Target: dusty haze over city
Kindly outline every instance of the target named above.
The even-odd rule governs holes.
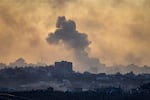
[[[74,69],[81,71],[89,69],[86,65],[90,62],[97,65],[105,64],[106,66],[135,64],[141,66],[146,65],[150,66],[150,45],[150,27],[150,0],[0,0],[0,62],[9,64],[8,63],[12,62],[21,57],[25,59],[29,63],[35,63],[40,62],[50,64],[56,61],[65,60],[74,62]],[[57,30],[65,32],[66,29],[64,25],[71,25],[68,29],[72,28],[71,32],[73,32],[73,38],[65,34],[68,38],[60,37],[62,38],[55,38],[51,39],[49,34],[57,34]],[[59,16],[65,16],[62,17],[64,24],[59,26],[55,25],[59,23]],[[81,46],[77,46],[77,44]],[[59,43],[56,42],[59,41]]]

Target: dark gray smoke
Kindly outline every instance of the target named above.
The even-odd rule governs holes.
[[[58,17],[56,25],[56,29],[57,28],[54,33],[50,33],[47,38],[48,43],[53,44],[59,44],[60,42],[64,44],[66,46],[70,48],[74,51],[74,54],[76,59],[82,66],[85,70],[89,70],[93,72],[97,72],[99,67],[105,66],[101,64],[100,65],[99,59],[95,58],[93,58],[89,57],[87,51],[86,53],[86,49],[90,48],[89,47],[90,42],[91,43],[88,39],[88,37],[85,33],[81,33],[76,30],[76,25],[74,21],[70,20],[66,20],[66,19],[63,15],[62,17]]]

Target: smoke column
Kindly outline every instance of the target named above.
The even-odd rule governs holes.
[[[61,43],[62,43],[68,48],[73,50],[76,60],[80,63],[81,66],[79,66],[84,68],[82,69],[96,73],[98,70],[103,68],[104,66],[105,65],[101,64],[98,58],[93,58],[88,56],[88,52],[85,50],[88,49],[91,42],[91,41],[88,40],[88,36],[84,33],[81,33],[76,30],[76,25],[74,21],[72,20],[66,20],[66,19],[63,15],[62,17],[58,17],[56,25],[56,29],[55,32],[49,34],[47,38],[48,39],[46,39],[49,44],[53,44],[57,45]]]

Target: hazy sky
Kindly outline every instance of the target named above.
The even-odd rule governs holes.
[[[123,64],[127,65],[132,63],[140,65],[150,65],[150,4],[150,0],[0,0],[0,61],[6,63],[11,62],[22,56],[29,63],[35,63],[41,61],[47,63],[52,63],[57,60],[67,60],[75,62],[74,56],[71,49],[70,50],[63,45],[49,45],[46,40],[47,37],[50,32],[54,32],[56,28],[55,24],[58,16],[64,16],[68,19],[74,20],[76,23],[77,30],[88,35],[88,40],[92,42],[89,46],[90,49],[87,50],[89,56],[99,58],[100,62],[108,65],[119,64]],[[78,70],[78,67],[74,68]]]

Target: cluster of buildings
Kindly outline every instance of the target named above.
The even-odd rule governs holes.
[[[24,89],[22,90],[29,89],[36,89],[52,87],[55,89],[53,90],[68,91],[86,91],[90,90],[95,91],[93,90],[98,90],[98,88],[109,87],[122,88],[127,89],[131,89],[137,87],[141,84],[145,83],[150,82],[150,74],[142,74],[136,75],[132,72],[124,74],[119,73],[119,72],[115,74],[109,74],[103,73],[95,74],[88,72],[81,73],[73,71],[73,66],[72,62],[64,61],[60,61],[62,62],[55,62],[54,65],[38,66],[37,67],[30,65],[32,66],[22,67],[10,67],[4,68],[0,70],[0,78],[1,82],[0,84],[0,88],[7,88]],[[20,59],[16,62],[18,62],[18,64],[25,64],[24,60]]]

